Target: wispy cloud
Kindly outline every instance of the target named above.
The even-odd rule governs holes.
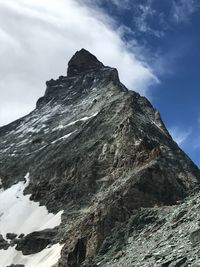
[[[198,1],[196,0],[174,0],[172,3],[171,15],[172,21],[176,23],[189,22],[190,18],[190,17],[193,13],[197,11],[200,6]]]
[[[191,129],[187,129],[187,130],[176,127],[173,127],[169,129],[169,131],[171,135],[174,140],[178,145],[182,145],[186,142],[190,135],[191,135],[192,131]]]
[[[199,0],[173,0],[168,2],[165,10],[160,7],[156,6],[156,0],[146,0],[141,4],[136,4],[134,9],[137,9],[137,14],[138,15],[134,16],[135,25],[139,31],[149,34],[153,35],[159,38],[163,37],[169,29],[173,29],[174,24],[186,23],[190,21],[191,17],[195,12],[199,10],[200,6]],[[156,19],[156,23],[151,23]]]
[[[143,61],[139,60],[134,52],[129,50],[127,42],[124,42],[121,35],[116,29],[115,23],[102,11],[93,9],[87,5],[81,4],[77,1],[73,0],[45,0],[41,1],[29,0],[0,0],[0,41],[1,49],[0,53],[1,57],[0,68],[1,77],[0,84],[0,125],[4,124],[23,115],[34,108],[37,98],[43,94],[45,89],[45,81],[53,77],[56,78],[60,75],[66,73],[67,62],[75,51],[83,47],[89,50],[93,53],[105,64],[118,68],[121,80],[126,86],[143,94],[147,93],[149,85],[157,81],[152,69]]]
[[[163,30],[158,30],[153,27],[152,26],[150,22],[152,18],[157,17],[158,23],[157,23],[159,26],[159,22],[160,18],[159,19],[160,14],[158,12],[153,6],[153,0],[146,0],[146,3],[144,4],[138,4],[137,7],[137,13],[138,15],[134,17],[134,21],[135,27],[142,33],[146,33],[161,38],[164,34]]]

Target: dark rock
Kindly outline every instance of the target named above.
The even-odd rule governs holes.
[[[161,267],[169,267],[169,266],[173,260],[168,260],[166,261],[159,266]]]
[[[73,251],[69,253],[68,258],[68,267],[80,267],[83,262],[84,262],[86,255],[86,239],[79,239],[77,242]]]
[[[93,70],[97,70],[103,67],[104,66],[96,57],[86,50],[85,49],[81,49],[81,50],[75,53],[75,54],[70,60],[68,64],[67,76],[69,77],[81,74],[81,73]]]
[[[200,243],[200,229],[199,229],[195,231],[190,234],[190,239],[191,243],[195,246]]]
[[[199,190],[200,173],[197,167],[171,138],[159,114],[145,97],[127,89],[119,80],[117,69],[106,67],[87,51],[81,50],[75,54],[69,62],[67,76],[48,81],[44,96],[38,100],[36,109],[26,116],[6,126],[0,128],[0,175],[3,187],[7,188],[22,180],[26,173],[30,171],[30,183],[23,194],[31,194],[30,199],[46,206],[48,210],[55,213],[64,209],[62,223],[56,233],[50,231],[44,232],[36,232],[15,240],[18,249],[26,255],[39,252],[48,245],[61,241],[65,244],[62,250],[59,267],[63,267],[72,264],[81,265],[89,259],[96,265],[98,258],[116,256],[118,261],[125,256],[118,253],[129,244],[129,237],[135,245],[135,251],[139,247],[144,258],[148,251],[144,246],[151,239],[155,248],[159,249],[159,244],[161,228],[172,243],[172,235],[177,236],[178,229],[182,234],[181,238],[185,240],[186,230],[183,234],[180,228],[184,223],[183,218],[189,217],[177,210],[175,220],[176,227],[172,227],[173,218],[169,216],[170,212],[165,210],[164,205],[175,205],[180,200]],[[155,259],[151,258],[144,259],[147,264]],[[137,262],[137,254],[131,262]],[[178,253],[183,253],[180,247]],[[141,265],[146,267],[143,261]]]
[[[26,235],[22,234],[21,234],[17,237],[20,239],[24,237]]]
[[[2,249],[7,250],[9,247],[9,243],[5,240],[4,239],[2,235],[0,233],[0,251]]]
[[[189,265],[186,264],[187,260],[187,257],[182,257],[184,258],[181,258],[170,264],[169,267],[186,267]]]
[[[34,254],[39,252],[45,248],[50,244],[56,243],[55,242],[55,240],[54,240],[57,234],[57,231],[53,229],[49,229],[42,231],[38,232],[34,232],[29,234],[25,236],[20,239],[14,241],[17,243],[16,250],[23,251],[21,252],[25,255],[29,255]]]
[[[6,236],[6,238],[12,240],[16,238],[17,236],[17,234],[11,233],[7,233]]]
[[[172,222],[175,223],[177,223],[181,218],[182,220],[182,218],[186,213],[187,215],[187,210],[185,209],[186,210],[181,210],[180,213],[179,213],[174,217]]]
[[[129,231],[137,229],[143,229],[146,225],[151,224],[157,221],[158,218],[156,212],[152,211],[144,210],[146,209],[141,209],[134,215],[132,215],[129,221],[128,227],[129,229]]]

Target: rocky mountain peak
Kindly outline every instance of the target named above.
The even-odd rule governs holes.
[[[199,207],[199,196],[176,208],[176,204],[200,188],[200,171],[172,139],[164,125],[158,112],[145,97],[141,97],[138,93],[128,90],[120,81],[116,69],[105,66],[86,50],[82,49],[73,56],[69,63],[68,76],[61,76],[57,79],[48,81],[45,95],[38,100],[37,108],[26,116],[10,124],[0,128],[0,252],[0,267],[10,266],[65,267],[110,267],[133,266],[154,267],[192,266],[199,254],[200,230],[196,228],[199,217],[196,212]],[[187,256],[182,248],[182,242],[187,243]],[[190,242],[187,235],[190,231],[192,233]],[[181,266],[180,261],[186,264]],[[191,202],[195,205],[193,210]],[[196,246],[195,250],[191,246]],[[196,251],[194,256],[192,251]]]
[[[80,49],[82,50],[76,52],[70,60],[68,64],[67,76],[69,77],[77,75],[81,73],[102,68],[104,65],[92,54],[88,51],[84,49]]]
[[[52,79],[46,82],[46,88],[45,95],[37,101],[37,108],[43,106],[50,101],[52,101],[57,104],[59,102],[66,105],[72,103],[76,100],[86,96],[86,95],[91,93],[96,88],[102,88],[106,87],[110,83],[112,83],[119,86],[114,86],[108,90],[115,90],[116,88],[122,90],[128,90],[120,82],[117,69],[111,67],[105,66],[93,55],[85,49],[80,49],[82,50],[78,51],[73,55],[68,64],[67,76],[60,76],[57,80]]]

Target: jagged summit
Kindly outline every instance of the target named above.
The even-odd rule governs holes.
[[[40,98],[37,102],[36,107],[42,107],[50,101],[52,101],[57,104],[61,102],[66,105],[73,103],[75,99],[79,99],[90,93],[93,90],[98,87],[106,87],[110,83],[117,85],[109,88],[110,91],[117,89],[118,90],[126,91],[127,89],[120,82],[118,73],[117,69],[110,67],[106,66],[102,63],[93,55],[89,51],[82,49],[74,54],[68,63],[67,76],[60,76],[57,80],[52,79],[46,82],[47,87],[44,96]]]
[[[104,65],[92,54],[88,51],[82,48],[81,50],[76,52],[73,56],[68,63],[68,67],[67,74],[68,77],[76,75],[81,73],[87,71],[94,69],[99,69],[103,67]]]
[[[191,227],[195,228],[197,224],[196,211],[199,207],[197,202],[192,214],[184,210],[187,207],[182,206],[179,213],[166,224],[163,215],[168,219],[168,211],[173,212],[169,205],[175,204],[200,188],[200,171],[171,138],[158,113],[146,98],[125,88],[119,80],[116,69],[106,67],[87,51],[83,49],[73,56],[69,63],[68,76],[61,76],[56,80],[48,80],[45,95],[38,100],[36,109],[26,116],[0,129],[0,250],[0,267],[10,266],[65,267],[104,267],[141,266],[145,267],[180,266],[180,254],[185,254],[181,242],[188,242],[184,235],[191,230],[188,226],[181,233],[179,226],[194,215]],[[188,260],[196,260],[196,255],[187,254]],[[165,238],[169,232],[171,248]],[[174,237],[180,239],[180,246],[174,241]],[[192,247],[187,245],[188,251],[193,251]],[[127,254],[123,252],[124,247],[128,248]],[[166,255],[170,264],[166,263]],[[165,250],[160,247],[165,244]],[[130,249],[134,250],[132,255]]]

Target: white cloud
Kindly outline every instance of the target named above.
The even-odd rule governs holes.
[[[45,0],[41,1],[37,0],[0,0],[0,53],[1,57],[0,68],[1,77],[0,84],[0,125],[7,123],[25,114],[33,108],[38,97],[44,94],[45,86],[45,81],[51,78],[57,78],[58,76],[66,73],[67,62],[75,52],[83,47],[89,50],[97,56],[105,65],[109,65],[118,68],[121,80],[131,89],[136,90],[145,95],[150,84],[157,81],[150,67],[137,59],[134,53],[127,49],[127,45],[122,40],[119,33],[115,29],[111,20],[101,12],[90,8],[81,4],[74,0]]]
[[[182,145],[186,142],[188,138],[191,134],[192,133],[191,129],[183,130],[177,127],[173,127],[169,129],[169,131],[171,135],[174,140],[178,145]]]

